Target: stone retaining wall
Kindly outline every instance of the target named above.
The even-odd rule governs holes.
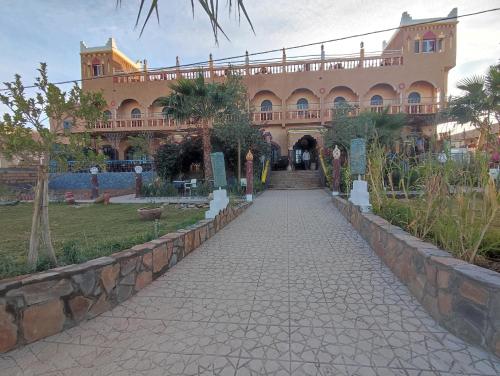
[[[0,168],[0,184],[15,187],[32,187],[36,185],[37,177],[37,170],[32,168],[16,168]]]
[[[60,201],[64,201],[66,192],[71,192],[76,200],[91,200],[92,193],[91,189],[70,189],[66,190],[49,190],[49,196],[51,200]],[[130,188],[128,189],[99,189],[99,195],[106,193],[110,194],[110,197],[123,196],[121,195],[135,194],[135,188]],[[33,200],[34,198],[34,193],[32,198],[27,198]]]
[[[251,204],[243,203],[233,208],[227,208],[212,220],[203,220],[194,225],[151,241],[114,254],[108,257],[103,257],[80,264],[65,266],[40,273],[0,281],[0,352],[6,352],[16,347],[27,344],[62,331],[111,309],[145,287],[216,233],[245,210]]]
[[[455,258],[450,254],[429,243],[422,241],[380,217],[371,213],[363,213],[355,206],[343,199],[334,196],[333,203],[400,280],[404,283],[432,317],[451,332],[466,341],[479,345],[500,356],[500,274],[496,272],[476,266]]]

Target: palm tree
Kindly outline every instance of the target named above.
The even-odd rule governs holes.
[[[218,16],[219,12],[219,2],[211,0],[198,0],[198,2],[208,17],[210,22],[216,43],[218,43],[218,33],[221,32],[227,40],[230,40],[220,25]],[[251,27],[252,31],[254,31],[253,25],[250,19],[244,4],[244,0],[226,0],[226,6],[231,14],[234,7],[233,3],[236,3],[238,19],[241,19],[241,14],[242,14]],[[150,0],[149,8],[147,11],[146,17],[142,26],[140,34],[142,35],[146,25],[154,12],[159,23],[159,0]],[[145,10],[146,0],[141,0],[140,3],[135,26],[138,26],[141,16]],[[193,16],[194,18],[194,0],[190,0],[192,9]],[[117,6],[121,4],[121,0],[117,0]]]
[[[500,65],[495,66],[491,66],[485,76],[481,76],[477,75],[466,78],[458,82],[457,88],[463,91],[463,95],[451,98],[449,102],[449,106],[446,112],[451,118],[461,124],[469,122],[480,131],[478,143],[478,150],[482,150],[489,138],[492,124],[491,117],[494,116],[498,122],[500,119]]]
[[[235,107],[239,101],[240,90],[239,86],[233,84],[233,80],[229,79],[221,83],[206,83],[202,74],[192,80],[182,78],[170,85],[172,92],[168,97],[159,98],[158,102],[160,105],[167,106],[170,114],[178,121],[182,122],[189,121],[193,121],[201,126],[202,133],[203,158],[205,179],[208,180],[212,178],[212,173],[210,155],[212,149],[210,137],[210,129],[218,117],[225,116],[233,112]]]

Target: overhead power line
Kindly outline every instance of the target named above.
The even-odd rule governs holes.
[[[320,41],[303,44],[282,48],[278,48],[250,53],[223,58],[213,59],[212,62],[227,62],[232,60],[272,53],[291,50],[347,40],[396,30],[407,27],[411,27],[430,24],[439,22],[480,15],[493,12],[500,11],[500,8],[493,8],[454,16],[439,18],[407,25],[393,27],[366,32]],[[55,85],[61,85],[87,81],[102,79],[119,76],[121,77],[132,76],[142,72],[135,72],[128,72],[111,74],[88,78],[82,78],[71,80],[61,81],[53,83]],[[148,68],[148,72],[153,72],[171,69],[206,65],[211,62],[208,60],[197,62],[177,65],[154,68]],[[35,88],[36,86],[32,85],[30,86],[24,86],[25,89]],[[9,89],[0,89],[0,91],[6,91]]]

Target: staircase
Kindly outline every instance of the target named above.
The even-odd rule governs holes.
[[[282,189],[280,190],[291,189],[303,190],[312,189],[318,189],[322,188],[319,171],[309,170],[298,170],[294,171],[271,171],[268,189]]]

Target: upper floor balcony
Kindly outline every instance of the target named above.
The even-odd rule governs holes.
[[[238,62],[231,64],[214,65],[211,60],[207,64],[192,68],[180,67],[179,62],[175,68],[160,70],[150,70],[127,72],[117,70],[113,71],[113,82],[118,84],[125,83],[136,83],[152,81],[172,81],[180,78],[193,79],[201,74],[207,79],[227,76],[229,73],[241,76],[271,75],[289,73],[342,70],[363,69],[402,66],[404,62],[401,50],[366,53],[362,49],[359,54],[335,56],[327,56],[323,54],[319,57],[308,59],[289,59],[284,55],[281,59],[264,62],[251,62],[247,56],[244,63]]]
[[[420,116],[433,115],[439,112],[444,104],[437,102],[435,98],[421,98],[421,101],[417,103],[410,101],[390,100],[386,100],[379,102],[377,100],[321,103],[313,103],[290,105],[289,104],[285,110],[280,106],[271,105],[251,112],[251,119],[254,124],[258,125],[292,123],[327,123],[341,116],[353,117],[358,115],[363,111],[382,113],[387,110],[388,114],[397,114],[402,113],[411,116]]]
[[[284,108],[280,106],[273,106],[257,109],[253,109],[250,113],[250,117],[253,124],[259,126],[267,125],[300,124],[325,124],[341,116],[346,116],[350,117],[357,116],[363,111],[376,112],[380,113],[386,110],[390,114],[396,114],[403,113],[409,116],[424,116],[436,114],[441,109],[443,104],[437,102],[432,98],[422,98],[419,103],[410,102],[406,101],[402,103],[398,100],[387,100],[380,102],[372,100],[368,102],[361,101],[321,103],[303,103],[295,105],[289,105]],[[132,116],[109,116],[109,120],[97,122],[92,129],[93,132],[121,132],[162,131],[179,131],[197,129],[200,125],[194,121],[187,121],[181,122],[176,120],[171,116],[161,112],[151,112],[144,114],[136,111]],[[82,131],[84,128],[74,128],[74,132]]]

